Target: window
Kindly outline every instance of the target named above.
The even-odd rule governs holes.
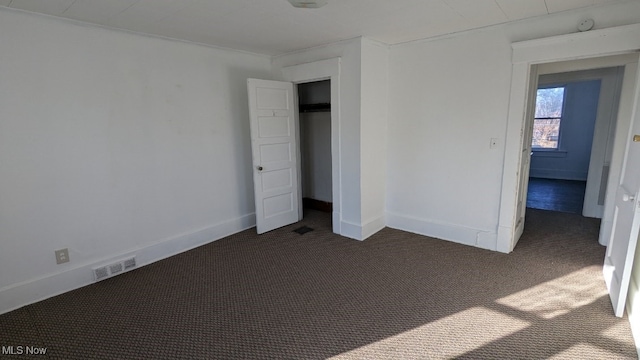
[[[564,86],[557,87],[539,88],[537,91],[535,114],[532,136],[532,149],[558,149],[564,97]]]

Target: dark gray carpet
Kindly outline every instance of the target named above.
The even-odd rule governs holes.
[[[576,359],[637,358],[627,319],[614,318],[601,273],[604,249],[597,244],[598,221],[571,214],[528,210],[525,233],[513,254],[505,255],[386,228],[362,243],[331,234],[329,216],[316,212],[308,213],[304,221],[257,237],[254,228],[110,279],[5,314],[0,316],[0,345],[47,347],[47,355],[36,358],[69,359],[263,359],[267,358],[300,359],[379,359],[436,359],[440,358],[511,359],[571,358]],[[292,230],[306,225],[315,230],[301,235]]]

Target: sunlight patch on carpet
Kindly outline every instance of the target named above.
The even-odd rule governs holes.
[[[555,355],[549,358],[552,359],[612,359],[619,358],[620,355],[590,344],[583,343],[579,343],[570,347],[570,348]]]
[[[384,358],[454,358],[527,328],[530,324],[526,321],[512,317],[502,313],[482,307],[474,307],[443,318],[413,329],[332,357],[331,359],[361,359]],[[482,336],[478,336],[478,330],[482,328]]]
[[[522,311],[535,314],[540,317],[546,319],[551,319],[555,317],[569,313],[573,309],[587,305],[596,301],[602,296],[607,295],[606,288],[602,286],[602,279],[593,275],[594,271],[600,271],[598,266],[590,266],[572,273],[510,295],[497,300],[497,303]]]
[[[635,346],[635,344],[632,340],[634,339],[625,339],[619,336],[620,333],[627,332],[630,325],[629,323],[621,322],[617,322],[602,332],[602,336],[612,341],[613,341],[631,346]],[[634,320],[629,317],[631,323],[632,325]]]

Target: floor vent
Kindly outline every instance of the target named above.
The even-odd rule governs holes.
[[[313,231],[313,228],[311,228],[307,226],[303,226],[299,228],[298,228],[292,231],[297,233],[301,235],[302,235],[308,232]]]
[[[101,267],[99,268],[95,268],[93,269],[94,273],[94,279],[97,281],[101,280],[105,278],[109,277],[109,273],[107,267]]]
[[[135,267],[136,266],[136,262],[135,257],[132,258],[124,260],[124,269],[125,271]]]
[[[121,260],[114,263],[99,267],[93,268],[93,272],[94,280],[98,281],[114,276],[132,269],[136,267],[136,261],[135,257],[125,259]]]
[[[109,266],[111,276],[112,275],[119,273],[123,271],[124,267],[122,263],[117,263]]]

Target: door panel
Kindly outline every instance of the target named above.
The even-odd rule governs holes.
[[[614,309],[615,315],[621,317],[624,312],[625,303],[629,285],[633,260],[637,239],[639,224],[637,213],[637,193],[632,193],[621,185],[616,196],[616,203],[614,211],[614,226],[611,238],[607,249],[603,271],[607,286]]]
[[[261,117],[258,119],[258,123],[259,128],[258,132],[262,138],[274,137],[289,136],[291,135],[289,119],[288,117]]]
[[[300,220],[299,213],[298,155],[295,116],[297,109],[294,99],[292,83],[252,79],[248,79],[248,86],[250,121],[254,178],[254,188],[256,211],[256,227],[259,234],[293,223]]]
[[[524,230],[527,196],[529,177],[531,153],[531,149],[533,122],[538,84],[537,66],[531,66],[527,96],[527,102],[523,118],[524,124],[522,134],[522,145],[520,157],[519,181],[517,193],[516,224],[512,249],[514,247],[522,234]]]
[[[631,277],[631,273],[640,225],[638,194],[640,187],[640,117],[636,106],[633,111],[631,132],[628,136],[625,154],[621,174],[620,183],[616,192],[613,221],[613,227],[608,245],[603,269],[605,280],[616,316],[622,316],[624,312],[626,299]],[[635,104],[640,104],[640,77],[636,77],[635,97]]]

